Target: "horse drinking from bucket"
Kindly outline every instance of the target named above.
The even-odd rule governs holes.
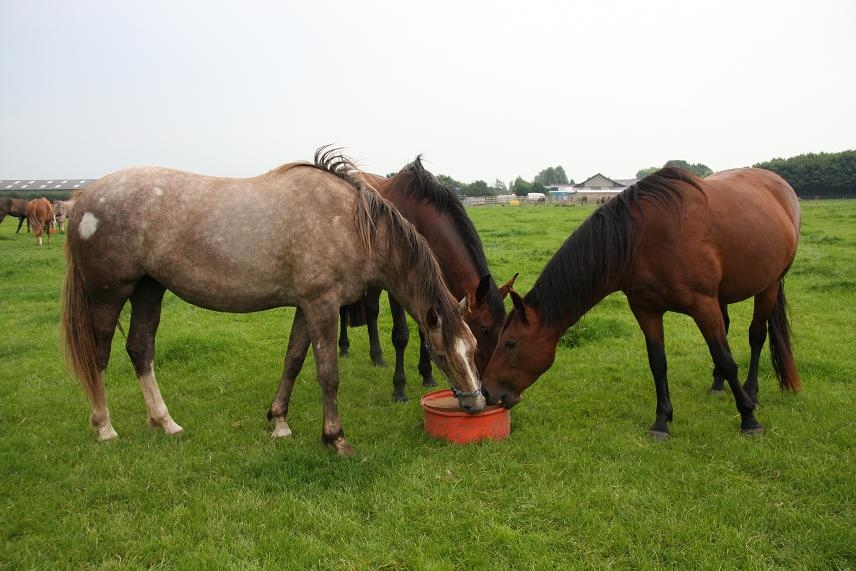
[[[603,205],[576,230],[550,260],[531,290],[523,298],[511,291],[514,309],[509,315],[483,379],[483,389],[489,403],[501,402],[508,408],[520,401],[522,392],[552,365],[559,339],[567,328],[611,292],[622,291],[645,337],[649,363],[654,379],[657,400],[656,419],[649,432],[652,437],[667,438],[672,417],[664,346],[663,315],[667,310],[691,315],[707,343],[714,363],[714,389],[726,379],[734,396],[744,434],[763,431],[754,414],[758,390],[758,360],[769,327],[772,364],[783,389],[799,390],[800,384],[792,356],[783,279],[796,254],[800,226],[800,206],[793,190],[779,175],[760,169],[736,169],[700,179],[678,169],[665,168],[643,179]],[[754,296],[754,313],[749,329],[751,355],[747,381],[741,386],[727,340],[728,315],[727,305]]]
[[[497,286],[490,274],[480,237],[458,197],[424,168],[419,155],[415,161],[404,167],[395,175],[388,178],[366,173],[360,174],[424,236],[437,259],[447,284],[455,298],[467,300],[464,318],[477,340],[476,365],[479,374],[483,373],[494,350],[505,315],[503,298],[513,283],[513,278],[501,287]],[[348,355],[349,344],[347,326],[367,324],[369,334],[371,359],[378,365],[385,365],[377,328],[380,288],[372,288],[358,303],[342,308],[340,323],[339,346],[341,355]],[[389,300],[393,323],[391,336],[396,356],[393,378],[393,400],[406,402],[404,357],[409,338],[409,332],[405,311],[392,295]],[[424,336],[420,329],[420,351],[419,370],[424,386],[434,386],[430,356],[425,344]],[[356,312],[362,319],[353,319]]]
[[[183,429],[173,421],[161,396],[153,370],[155,339],[163,296],[167,289],[193,305],[224,312],[251,312],[283,306],[296,306],[280,388],[268,414],[275,423],[274,436],[290,435],[286,418],[291,390],[311,343],[324,402],[323,440],[341,454],[353,453],[342,429],[336,401],[339,379],[336,349],[337,318],[340,306],[354,301],[370,286],[379,285],[394,293],[428,333],[437,362],[457,390],[462,407],[474,413],[485,406],[474,364],[475,339],[463,321],[424,238],[369,186],[353,175],[353,164],[335,150],[316,151],[315,164],[292,163],[250,179],[215,178],[160,168],[129,169],[104,177],[80,193],[67,225],[67,271],[62,322],[67,354],[92,405],[91,421],[101,440],[116,438],[106,403],[104,375],[120,310],[129,299],[132,309],[126,345],[145,398],[149,422],[172,434]],[[213,224],[187,224],[203,213]],[[258,220],[265,220],[267,232],[258,232]]]
[[[54,219],[54,213],[50,202],[45,198],[39,198],[28,201],[26,209],[28,224],[29,228],[37,239],[39,246],[43,246],[42,236],[46,234],[48,243],[51,243],[50,229]]]

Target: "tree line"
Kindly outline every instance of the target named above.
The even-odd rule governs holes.
[[[788,181],[800,197],[856,197],[856,149],[835,153],[809,153],[785,159],[779,158],[757,163],[751,166],[772,170]],[[551,186],[574,184],[562,166],[544,168],[529,181],[520,176],[506,184],[497,178],[491,186],[481,179],[468,184],[442,174],[437,177],[441,183],[460,192],[465,196],[491,196],[510,193],[520,196],[533,192],[546,193]],[[664,167],[672,166],[682,168],[700,177],[705,177],[715,172],[704,163],[690,163],[684,160],[674,159],[665,162],[661,167],[654,166],[641,169],[635,175],[640,179]]]
[[[798,196],[805,198],[856,197],[856,149],[835,153],[812,153],[800,155],[786,159],[778,158],[753,165],[753,166],[770,170],[782,176],[794,189]]]

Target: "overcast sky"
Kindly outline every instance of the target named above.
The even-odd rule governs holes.
[[[94,178],[126,166],[152,164],[223,176],[254,176],[285,162],[310,159],[318,145],[339,144],[369,172],[392,173],[423,152],[427,169],[467,182],[531,178],[544,168],[559,165],[578,182],[598,172],[613,178],[631,178],[639,169],[679,158],[720,170],[808,152],[834,152],[856,148],[856,4],[853,0],[771,1],[466,1],[184,1],[0,0],[0,178]]]

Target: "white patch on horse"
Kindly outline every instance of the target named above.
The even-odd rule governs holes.
[[[163,190],[159,187],[154,187],[154,192],[156,196],[163,196]]]
[[[456,352],[464,363],[468,363],[470,359],[468,353],[468,344],[464,338],[458,337],[455,344],[455,350]],[[467,379],[470,384],[471,390],[477,390],[480,388],[480,384],[476,375],[474,375],[471,367],[468,367],[467,374]]]
[[[86,240],[95,234],[99,222],[95,215],[87,211],[82,217],[79,226],[79,233],[82,239]]]

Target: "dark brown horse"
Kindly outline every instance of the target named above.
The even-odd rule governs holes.
[[[26,211],[29,228],[37,239],[39,246],[43,246],[42,236],[46,234],[48,243],[51,244],[51,238],[50,229],[53,223],[54,215],[53,209],[50,202],[45,198],[39,198],[28,201]]]
[[[25,199],[20,199],[4,197],[0,199],[0,223],[7,215],[17,217],[19,222],[16,233],[20,232],[22,225],[27,219],[27,205],[28,201]]]
[[[464,318],[477,340],[476,366],[480,374],[484,371],[493,352],[505,315],[503,300],[514,279],[499,288],[491,277],[480,238],[458,197],[424,168],[419,155],[414,162],[404,167],[396,175],[387,178],[362,172],[363,177],[413,225],[424,236],[436,257],[448,285],[455,298],[467,300]],[[372,288],[360,302],[342,309],[339,341],[340,355],[348,355],[349,345],[347,326],[366,324],[369,332],[371,359],[379,366],[385,365],[377,329],[380,289]],[[391,337],[396,354],[395,369],[393,376],[393,400],[406,402],[404,357],[409,338],[409,331],[404,310],[394,297],[390,296],[389,300],[393,321]],[[430,356],[421,330],[419,371],[425,386],[434,386]]]
[[[292,163],[250,179],[215,178],[160,168],[127,169],[100,179],[80,193],[67,225],[67,271],[62,322],[67,355],[92,405],[91,423],[102,440],[116,438],[106,403],[104,375],[120,310],[130,299],[131,316],[126,345],[144,395],[150,423],[173,435],[183,429],[173,421],[161,396],[153,370],[155,339],[164,294],[167,289],[191,304],[220,312],[249,312],[284,306],[297,306],[285,359],[284,373],[268,416],[275,422],[274,437],[291,435],[286,418],[292,389],[311,343],[324,402],[322,439],[342,454],[353,453],[342,429],[337,404],[339,377],[336,350],[338,308],[357,299],[370,286],[379,285],[394,293],[427,332],[436,360],[458,392],[462,408],[474,412],[485,406],[473,360],[477,346],[424,239],[378,193],[354,176],[351,162],[334,151],[319,149],[314,164]],[[195,224],[202,215],[212,224]]]
[[[721,172],[702,180],[675,168],[665,168],[645,178],[601,206],[567,240],[548,263],[532,289],[523,298],[511,291],[514,308],[506,321],[497,348],[482,381],[488,403],[500,401],[508,408],[519,402],[521,393],[553,364],[557,344],[564,331],[609,293],[622,290],[644,335],[657,395],[656,419],[648,434],[666,438],[672,416],[664,346],[663,315],[667,310],[691,315],[706,341],[714,363],[714,389],[724,378],[729,384],[741,416],[741,428],[746,434],[763,431],[754,414],[758,390],[758,360],[769,327],[772,363],[782,389],[799,390],[800,384],[792,356],[783,280],[796,254],[800,224],[799,201],[790,186],[776,174],[760,169],[743,169]],[[754,296],[755,306],[749,333],[751,356],[747,381],[742,387],[727,340],[727,305]]]

